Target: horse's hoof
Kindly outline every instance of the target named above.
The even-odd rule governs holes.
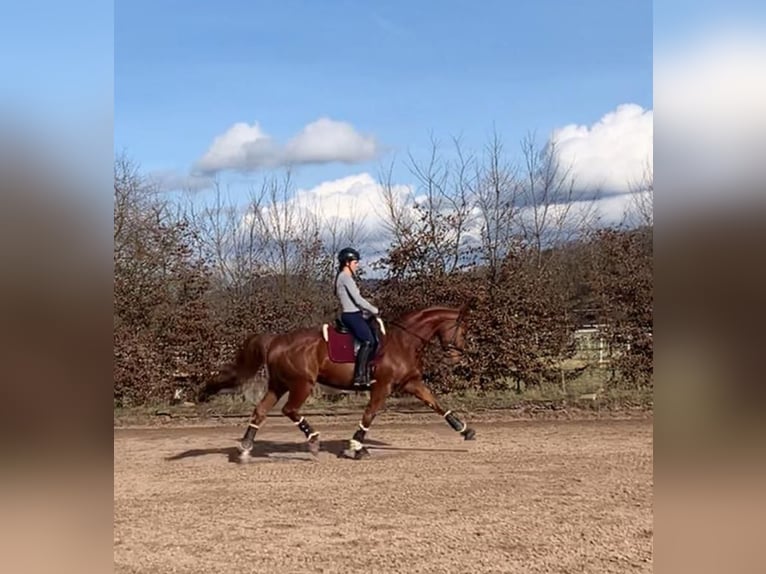
[[[252,449],[254,445],[253,441],[250,439],[242,439],[238,444],[238,448],[241,454],[246,452],[249,454]]]
[[[340,458],[345,458],[353,460],[359,460],[368,457],[370,454],[368,450],[364,447],[360,449],[351,449],[351,448],[343,450],[340,454]]]
[[[309,439],[308,444],[309,451],[314,457],[318,456],[320,449],[320,441],[318,436]]]
[[[464,440],[474,440],[475,438],[475,430],[471,428],[467,428],[463,433]]]

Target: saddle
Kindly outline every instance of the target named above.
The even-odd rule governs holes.
[[[331,361],[338,363],[354,363],[360,344],[349,329],[343,324],[340,318],[336,318],[332,325],[328,323],[322,325],[323,338],[327,342],[328,350],[328,354]],[[374,366],[378,362],[382,356],[383,352],[380,335],[385,335],[385,327],[382,319],[376,318],[376,321],[368,321],[375,339],[376,349],[375,355],[370,361],[370,367]]]

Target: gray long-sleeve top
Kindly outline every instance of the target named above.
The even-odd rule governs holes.
[[[340,272],[336,280],[336,293],[341,303],[343,312],[355,312],[364,309],[375,315],[379,315],[379,309],[364,298],[361,294],[352,275],[344,272]]]

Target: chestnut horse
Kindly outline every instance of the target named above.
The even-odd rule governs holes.
[[[338,363],[332,359],[324,336],[333,325],[318,327],[297,329],[287,333],[252,335],[244,342],[238,353],[236,363],[205,385],[200,394],[201,401],[223,389],[237,386],[265,365],[268,373],[267,392],[255,409],[240,444],[241,458],[246,460],[252,450],[256,433],[263,424],[270,410],[284,394],[289,393],[281,412],[293,421],[304,434],[314,456],[319,452],[319,435],[299,411],[316,383],[353,392],[353,358]],[[441,407],[423,381],[422,350],[436,337],[446,353],[446,360],[452,364],[461,360],[464,350],[466,304],[459,308],[431,307],[410,312],[395,320],[385,323],[376,354],[369,401],[364,411],[360,425],[351,439],[345,455],[358,460],[369,454],[362,442],[373,421],[392,391],[402,391],[414,396],[445,418],[448,424],[466,440],[473,440],[476,434],[452,412]]]

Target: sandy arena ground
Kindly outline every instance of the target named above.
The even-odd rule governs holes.
[[[114,429],[114,571],[120,573],[406,573],[652,572],[652,420],[554,421],[515,421],[500,415],[469,422],[477,431],[477,441],[465,442],[443,421],[433,415],[406,420],[379,418],[368,435],[369,458],[359,461],[338,458],[359,419],[311,417],[311,424],[322,433],[322,450],[316,460],[308,453],[301,432],[284,418],[270,418],[259,433],[253,462],[244,465],[233,462],[244,425],[176,428]]]

